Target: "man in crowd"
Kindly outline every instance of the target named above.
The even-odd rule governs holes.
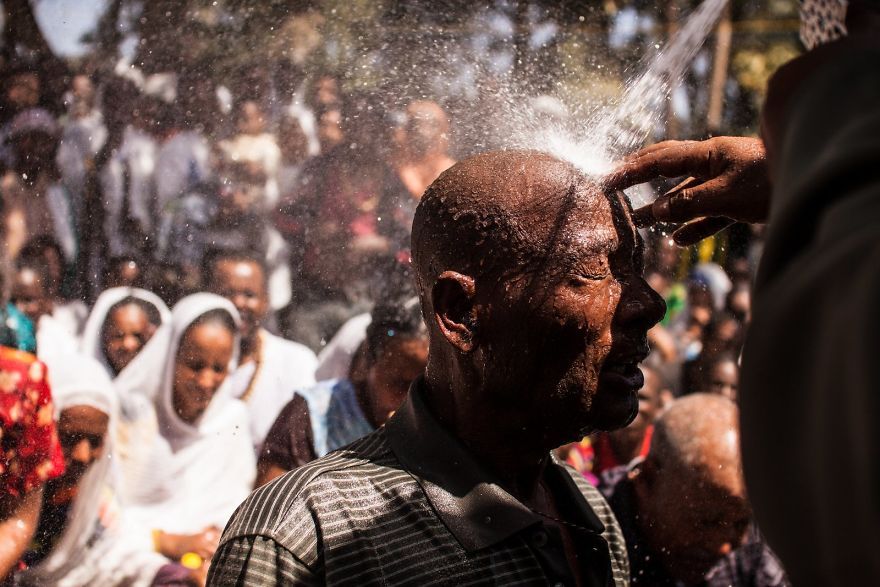
[[[406,121],[401,130],[398,148],[399,152],[391,163],[395,177],[386,186],[382,204],[393,223],[386,223],[385,230],[393,237],[399,237],[404,248],[408,246],[413,217],[418,202],[427,187],[444,171],[456,162],[449,156],[449,120],[443,109],[436,102],[421,100],[410,103],[406,110]]]
[[[318,362],[314,353],[303,345],[273,335],[263,327],[269,311],[268,278],[265,262],[261,256],[240,250],[221,250],[209,251],[205,258],[203,273],[205,289],[229,299],[236,307],[241,318],[239,367],[230,377],[233,395],[248,404],[255,450],[259,448],[280,411],[291,399],[293,390],[306,388],[314,383],[314,372]]]
[[[788,585],[785,574],[776,558],[751,524],[750,510],[746,496],[739,449],[738,412],[733,402],[717,395],[693,394],[674,402],[656,423],[650,450],[645,460],[608,470],[602,475],[600,488],[606,496],[623,530],[630,559],[632,584],[656,587],[671,587],[701,585],[708,587],[760,586],[769,587]]]
[[[426,374],[411,386],[409,397],[383,428],[348,447],[282,477],[254,493],[228,525],[209,576],[210,584],[351,581],[474,582],[603,585],[625,585],[628,579],[628,563],[619,527],[603,498],[578,474],[554,462],[549,452],[592,431],[625,426],[635,415],[642,377],[637,365],[647,354],[646,332],[663,316],[663,302],[641,277],[641,243],[622,195],[607,195],[571,166],[541,153],[511,151],[481,154],[450,168],[427,190],[417,210],[413,230],[413,265],[431,342]]]

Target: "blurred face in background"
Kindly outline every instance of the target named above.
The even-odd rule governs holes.
[[[151,323],[147,314],[139,305],[133,303],[124,305],[115,309],[108,315],[102,336],[105,357],[116,374],[120,373],[138,354],[155,333],[157,326]]]
[[[37,106],[41,97],[40,77],[34,72],[22,72],[12,76],[9,80],[6,89],[6,101],[13,111],[19,111]]]
[[[322,152],[326,152],[343,141],[344,135],[342,128],[342,114],[340,109],[336,108],[332,108],[321,113],[318,118],[317,125],[317,133]]]
[[[249,100],[242,103],[240,107],[237,123],[238,130],[243,134],[254,135],[258,135],[265,132],[266,126],[265,116],[261,107],[256,101]]]
[[[30,319],[36,328],[41,316],[51,314],[53,307],[52,302],[42,278],[38,272],[31,268],[26,267],[19,270],[15,275],[11,299],[18,309]]]
[[[107,431],[109,423],[109,416],[105,413],[92,406],[81,405],[68,407],[61,412],[57,426],[59,439],[65,458],[66,469],[62,480],[65,485],[72,486],[80,481],[90,465],[102,456]]]
[[[209,288],[211,292],[226,298],[234,304],[240,315],[241,321],[241,328],[240,333],[243,340],[248,340],[256,335],[267,315],[269,308],[269,304],[265,273],[260,265],[251,261],[235,259],[219,259],[213,266],[214,271],[212,275],[208,276]]]

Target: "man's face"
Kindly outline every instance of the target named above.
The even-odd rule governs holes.
[[[561,215],[562,227],[548,233],[554,236],[543,264],[502,283],[504,294],[489,302],[494,316],[486,326],[494,331],[486,333],[488,361],[503,379],[492,387],[522,390],[529,397],[515,398],[525,412],[534,415],[531,424],[539,428],[549,449],[580,438],[593,430],[609,430],[625,426],[635,417],[638,407],[637,393],[644,381],[637,364],[648,354],[647,330],[662,318],[666,305],[642,278],[642,244],[629,215],[628,205],[622,196],[606,197],[597,191],[577,198],[571,210]]]
[[[746,498],[744,485],[739,471],[719,470],[715,466],[715,472],[698,473],[693,471],[677,474],[667,470],[657,470],[647,485],[637,489],[641,494],[640,516],[645,537],[652,552],[657,554],[669,574],[686,584],[698,584],[719,559],[742,544],[751,518],[751,512]]]
[[[249,339],[256,334],[267,314],[269,305],[265,277],[262,268],[256,263],[249,261],[220,259],[214,266],[214,274],[209,277],[212,292],[225,297],[234,304],[241,317],[241,328],[240,333],[243,339]]]
[[[58,423],[58,430],[59,440],[65,457],[66,469],[63,480],[69,485],[73,485],[80,480],[92,463],[101,457],[109,422],[109,418],[107,414],[93,407],[83,405],[68,407],[62,411]]]
[[[627,427],[611,432],[610,437],[613,442],[619,439],[623,441],[632,438],[643,439],[646,429],[657,419],[661,404],[660,396],[661,380],[653,370],[643,369],[644,384],[638,392],[638,411],[636,417]]]
[[[36,272],[29,268],[25,268],[17,272],[13,286],[11,299],[18,309],[30,319],[36,327],[41,316],[52,313],[52,304],[41,278]]]

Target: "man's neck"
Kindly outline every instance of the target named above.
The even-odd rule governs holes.
[[[252,335],[246,338],[242,337],[240,345],[240,364],[245,364],[257,359],[260,351],[260,330],[258,327]]]
[[[433,385],[426,381],[425,402],[432,413],[450,433],[461,441],[476,460],[487,469],[493,472],[504,488],[519,500],[528,503],[533,501],[549,458],[549,451],[537,446],[534,438],[521,434],[522,427],[509,419],[500,416],[491,406],[475,405],[473,399],[481,395],[471,390],[465,390],[463,385],[448,382]],[[467,405],[456,401],[460,398],[470,398]],[[436,394],[431,391],[432,387],[445,390]]]

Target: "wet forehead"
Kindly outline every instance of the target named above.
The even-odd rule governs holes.
[[[586,255],[609,254],[623,247],[631,249],[635,246],[637,234],[626,213],[626,204],[615,195],[609,196],[599,193],[593,193],[581,200],[571,215],[567,230],[567,243],[571,252],[577,255]]]

